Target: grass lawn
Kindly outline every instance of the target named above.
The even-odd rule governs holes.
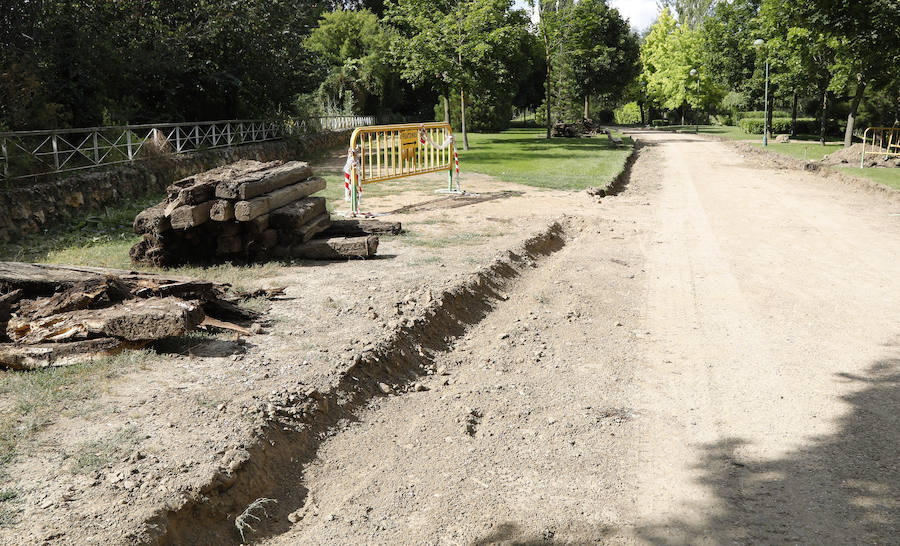
[[[461,176],[464,184],[466,172],[475,172],[485,174],[501,180],[537,187],[564,190],[580,190],[592,186],[605,187],[620,173],[633,146],[632,139],[623,137],[624,144],[617,148],[611,144],[605,136],[573,139],[557,138],[546,140],[545,129],[531,128],[519,128],[491,134],[469,133],[470,151],[459,151]],[[462,138],[457,134],[457,143],[461,148]]]
[[[838,171],[855,176],[868,179],[882,184],[892,188],[900,190],[900,168],[869,168],[847,167],[833,167]]]

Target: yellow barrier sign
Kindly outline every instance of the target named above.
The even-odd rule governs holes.
[[[861,157],[860,167],[865,168],[865,155],[878,155],[885,156],[885,158],[896,155],[900,156],[900,127],[870,127],[865,130],[863,138],[863,146]]]
[[[351,201],[351,215],[359,214],[359,197],[363,185],[441,171],[448,171],[450,192],[459,191],[459,180],[458,158],[450,125],[442,122],[433,123],[387,125],[360,127],[355,129],[351,136],[347,162],[345,166],[345,191],[347,199]],[[454,191],[453,177],[454,169],[457,175],[457,187]]]

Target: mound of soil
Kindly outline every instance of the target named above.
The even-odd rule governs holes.
[[[848,148],[842,148],[824,157],[822,161],[825,165],[843,165],[858,166],[865,146],[861,143],[857,143]],[[900,159],[896,156],[890,157],[871,155],[867,155],[865,161],[867,167],[877,166],[888,167],[900,167]]]

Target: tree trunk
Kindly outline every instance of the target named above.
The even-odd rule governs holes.
[[[853,142],[853,132],[855,124],[855,120],[858,110],[859,105],[863,96],[866,86],[866,82],[862,81],[862,77],[858,77],[858,83],[856,93],[852,102],[848,117],[844,138],[844,147],[846,148],[851,146]]]
[[[461,111],[461,130],[463,137],[463,150],[469,150],[469,146],[466,125],[465,100],[465,96],[464,89],[462,88],[460,89]]]
[[[450,124],[450,113],[449,100],[447,94],[445,93],[442,98],[443,98],[444,110],[444,122]]]
[[[641,124],[642,126],[646,125],[645,118],[644,105],[643,101],[638,103],[640,110],[641,120]]]
[[[680,109],[681,111],[681,125],[683,126],[685,123],[685,106],[683,103]]]
[[[792,108],[791,131],[790,136],[795,138],[796,134],[796,124],[798,109],[798,94],[795,88],[793,93]]]
[[[820,131],[820,141],[821,145],[825,146],[826,132],[827,110],[827,104],[828,92],[826,87],[822,94],[823,99],[821,108]]]
[[[589,119],[590,100],[589,95],[585,95],[584,100],[584,111],[583,118],[585,119]]]

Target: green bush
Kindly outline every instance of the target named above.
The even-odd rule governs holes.
[[[625,125],[633,125],[641,123],[641,114],[639,105],[635,102],[630,102],[621,106],[615,110],[614,115],[616,124]]]
[[[667,126],[670,124],[668,119],[654,119],[656,120],[652,120],[651,125],[654,127]]]
[[[738,126],[745,132],[752,134],[763,134],[764,121],[762,117],[757,118],[744,118],[738,121]],[[797,118],[796,123],[796,132],[799,134],[815,134],[818,130],[818,122],[813,118]],[[791,133],[791,117],[777,117],[772,120],[770,131],[772,134]]]
[[[511,96],[498,94],[493,89],[482,89],[477,96],[473,94],[467,95],[466,102],[466,114],[467,130],[471,132],[500,132],[509,128],[512,116]],[[451,125],[454,131],[460,131],[460,124],[461,114],[459,94],[451,95],[450,106]],[[435,120],[443,121],[444,115],[443,100],[439,100],[434,109]]]
[[[762,119],[764,116],[764,111],[740,111],[734,113],[735,122],[738,122],[746,118],[755,118]],[[774,118],[781,118],[785,117],[790,118],[792,112],[781,110],[774,110],[772,114]]]

